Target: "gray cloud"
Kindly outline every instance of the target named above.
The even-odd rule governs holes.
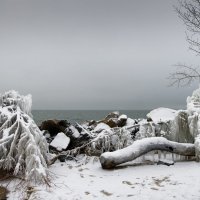
[[[0,80],[1,92],[11,89],[17,89],[21,94],[32,93],[33,97],[34,109],[140,109],[153,108],[159,106],[165,106],[177,108],[185,105],[186,96],[190,95],[195,86],[191,88],[168,88],[166,78],[172,69],[172,65],[182,61],[193,64],[198,63],[198,58],[188,51],[185,39],[185,27],[174,11],[173,6],[176,2],[175,0],[138,0],[134,1],[128,0],[61,0],[57,1],[51,0],[17,0],[0,1],[0,64],[1,76]]]

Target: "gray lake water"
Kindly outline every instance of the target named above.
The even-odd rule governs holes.
[[[43,121],[49,119],[60,119],[67,120],[72,123],[78,122],[79,123],[83,122],[87,120],[99,120],[104,118],[108,113],[113,112],[113,110],[33,110],[32,112],[34,120],[38,125]],[[151,111],[149,110],[119,110],[120,114],[125,114],[129,117],[134,119],[141,118],[146,118],[146,114]]]

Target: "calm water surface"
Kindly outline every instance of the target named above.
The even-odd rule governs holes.
[[[83,122],[87,120],[99,120],[104,118],[108,113],[113,112],[113,110],[33,110],[32,112],[34,120],[35,120],[37,124],[39,124],[43,121],[49,119],[62,119],[67,120],[72,123],[78,122],[79,123]],[[146,114],[151,110],[119,110],[120,114],[125,114],[129,117],[134,119],[141,118],[146,118]]]

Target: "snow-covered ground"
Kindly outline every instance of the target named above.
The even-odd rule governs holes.
[[[79,158],[79,162],[73,161],[68,161],[65,163],[57,162],[50,167],[51,181],[51,187],[44,186],[30,187],[31,188],[29,200],[37,199],[54,200],[64,200],[95,199],[103,200],[104,199],[129,199],[146,200],[150,199],[157,200],[183,199],[198,200],[200,199],[200,175],[199,171],[200,167],[200,163],[192,161],[180,161],[171,166],[158,165],[149,161],[145,161],[140,159],[136,161],[112,170],[103,170],[97,158],[89,158]],[[4,185],[8,184],[8,188],[10,191],[8,200],[19,199],[23,199],[28,193],[24,190],[28,189],[17,181],[13,181],[9,183],[4,181]]]

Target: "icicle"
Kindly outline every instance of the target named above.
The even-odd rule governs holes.
[[[161,158],[161,152],[162,151],[158,150],[158,160],[162,159]]]
[[[174,155],[174,153],[172,153],[172,161],[175,162]]]

